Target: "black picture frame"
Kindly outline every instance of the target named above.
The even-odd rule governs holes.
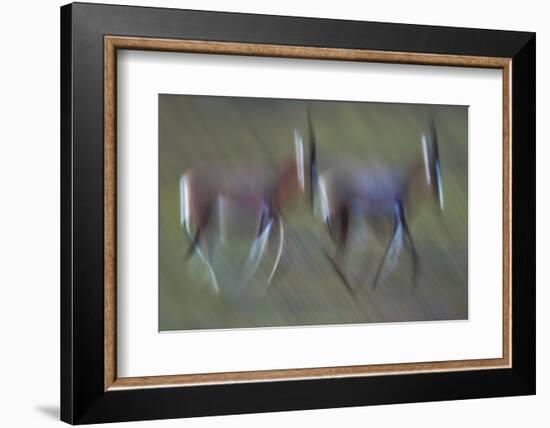
[[[76,424],[308,409],[535,394],[535,110],[535,33],[305,18],[75,3],[61,7],[61,420]],[[104,391],[104,152],[103,148],[104,128],[104,35],[356,49],[434,54],[503,57],[512,59],[511,107],[512,111],[512,178],[512,367],[503,369],[461,371],[244,383]]]

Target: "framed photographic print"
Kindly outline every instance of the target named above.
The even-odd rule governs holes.
[[[61,153],[62,159],[61,420],[75,424],[531,394],[535,394],[535,35],[531,33],[76,3],[61,7]]]

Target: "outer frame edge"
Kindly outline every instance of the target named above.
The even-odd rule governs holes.
[[[536,76],[536,33],[529,33],[529,38],[512,60],[512,172],[513,176],[512,185],[512,214],[512,235],[514,243],[512,250],[513,267],[512,272],[513,293],[512,326],[513,369],[522,382],[522,387],[526,394],[536,394],[536,260],[535,256],[536,240]]]
[[[67,285],[63,280],[66,267],[63,266],[64,258],[68,255],[63,245],[64,239],[63,234],[64,228],[62,223],[62,264],[61,268],[62,274],[62,303],[61,307],[62,311],[62,347],[61,351],[62,357],[62,420],[71,423],[84,423],[151,419],[151,416],[146,416],[142,410],[131,414],[124,410],[113,410],[117,403],[127,404],[140,397],[135,396],[133,400],[128,400],[124,391],[108,392],[102,395],[95,401],[90,403],[88,407],[75,418],[75,410],[74,401],[78,398],[78,394],[75,395],[74,389],[74,382],[73,351],[71,347],[71,354],[66,353],[66,347],[68,343],[72,346],[74,337],[71,323],[70,333],[67,337],[67,327],[63,322],[63,317],[67,315],[66,309],[66,304],[68,297],[70,302],[69,311],[71,322],[73,322],[73,305],[74,305],[72,293],[72,271],[69,286],[70,298],[65,294]],[[489,395],[483,392],[474,392],[473,396],[465,397],[467,396],[454,397],[444,396],[440,398],[430,398],[435,401],[452,399],[473,398],[493,396],[516,395],[526,395],[535,393],[536,389],[534,361],[534,356],[531,358],[521,358],[514,367],[510,370],[499,371],[500,380],[508,379],[510,383],[507,388],[495,394]],[[516,104],[517,97],[514,97],[513,107],[513,111],[517,112],[517,107],[527,108],[534,113],[535,88],[534,75],[535,77],[534,62],[535,57],[534,46],[534,34],[528,36],[528,41],[523,45],[518,54],[518,61],[525,56],[530,63],[532,68],[524,67],[523,73],[527,75],[527,78],[532,79],[532,84],[528,86],[531,98],[527,97],[527,102],[524,98],[522,103],[528,103],[530,99],[533,105],[524,105],[520,103]],[[67,211],[66,206],[63,205],[63,200],[67,195],[64,190],[68,183],[63,179],[64,173],[71,170],[72,164],[66,170],[66,151],[64,156],[63,148],[66,141],[66,135],[63,128],[68,113],[72,112],[72,92],[70,98],[71,102],[68,107],[65,105],[69,110],[64,109],[63,96],[64,83],[63,78],[66,65],[63,58],[66,53],[62,43],[62,65],[61,69],[62,77],[62,109],[61,113],[62,137],[62,176],[61,181],[62,191],[62,222],[65,217],[63,216],[68,214],[72,217],[72,211]],[[237,409],[237,411],[228,411],[224,409],[213,409],[208,412],[202,412],[200,415],[257,412],[263,412],[281,410],[297,410],[292,405],[284,408],[272,408],[264,409],[258,408],[247,410]],[[360,403],[352,402],[344,404],[338,403],[334,404],[327,401],[327,397],[320,396],[318,403],[300,408],[319,408],[353,406],[371,404],[383,404],[381,403]],[[527,341],[528,351],[523,350],[521,354],[526,354],[531,351],[534,353],[535,344],[534,340],[534,312],[528,319],[519,324],[520,330],[525,332],[525,328],[533,327],[532,338]],[[182,403],[181,415],[153,416],[153,418],[165,418],[189,416],[199,416],[196,412],[200,410],[186,408]],[[524,304],[528,307],[534,308],[534,282],[528,285],[533,286],[532,296],[528,296]],[[100,8],[106,8],[111,6],[97,5],[86,5],[86,9],[82,9],[82,5],[78,5],[77,9],[86,12],[92,6],[96,11]],[[63,7],[71,11],[71,16],[68,20],[71,24],[69,33],[73,38],[73,31],[72,24],[74,21],[72,14],[73,9],[71,5]],[[66,385],[67,379],[70,379],[71,389],[70,402],[66,401]],[[70,355],[70,371],[63,363],[63,359]],[[534,142],[534,127],[529,131],[533,133],[527,141],[528,145]],[[529,167],[529,160],[534,160],[534,150],[531,158],[527,159],[524,167],[523,172]],[[535,174],[534,169],[530,172],[527,182],[531,182]],[[524,39],[526,37],[525,33],[517,33],[515,37]],[[531,122],[523,123],[527,128],[534,125],[534,117]],[[423,401],[427,400],[423,396],[417,399],[409,400],[407,402],[418,401]],[[63,38],[63,28],[65,20],[63,18],[63,8],[61,21],[62,29],[62,40]],[[405,402],[390,398],[386,403],[399,402]],[[69,142],[72,146],[72,128],[69,133]],[[71,66],[74,59],[71,55],[67,61]],[[534,238],[534,225],[531,233],[530,231],[529,238]],[[527,183],[522,181],[522,186],[516,183],[516,187],[520,188]],[[91,25],[97,25],[95,18],[91,20]],[[524,53],[526,48],[533,51],[529,54]],[[514,78],[514,83],[513,87],[516,87],[518,82]],[[529,278],[533,274],[530,272],[525,272]],[[514,127],[517,126],[514,116],[513,121]],[[467,372],[468,377],[473,376],[473,373]],[[71,241],[73,231],[71,227],[70,232]],[[72,81],[68,88],[72,91]],[[72,198],[73,195],[69,192],[68,197]],[[72,151],[69,158],[72,162]],[[72,55],[72,45],[69,54]],[[229,17],[232,14],[224,14]],[[72,67],[68,68],[72,73]],[[535,166],[533,161],[531,167]],[[534,272],[534,261],[532,267]],[[513,200],[515,195],[513,190]],[[516,343],[515,349],[519,345]],[[516,351],[513,356],[517,356]],[[144,397],[144,393],[139,396]],[[517,312],[514,308],[513,313]],[[73,75],[69,74],[71,79]],[[531,244],[527,247],[531,248]],[[517,337],[516,333],[513,337]],[[176,400],[173,396],[172,400]],[[515,155],[513,159],[515,162]],[[516,363],[518,360],[514,359]]]
[[[72,142],[72,59],[72,4],[60,7],[60,53],[60,127],[61,131],[60,152],[60,163],[61,167],[60,182],[61,190],[60,194],[61,234],[60,274],[61,278],[60,307],[60,321],[61,327],[60,342],[60,374],[60,418],[62,422],[74,423],[73,350],[73,327],[72,252]]]

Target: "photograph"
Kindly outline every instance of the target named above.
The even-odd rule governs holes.
[[[72,3],[28,15],[55,48],[34,50],[7,70],[15,101],[10,106],[25,113],[5,142],[37,141],[36,148],[27,144],[6,144],[22,153],[5,158],[17,170],[6,183],[27,182],[28,192],[8,184],[7,190],[17,196],[11,213],[28,225],[5,221],[17,242],[9,250],[23,254],[24,264],[7,264],[15,269],[9,290],[29,292],[29,288],[16,286],[31,269],[38,287],[31,312],[40,318],[38,341],[58,345],[31,367],[30,378],[48,380],[32,386],[33,412],[27,401],[14,405],[10,421],[32,417],[31,427],[48,421],[82,424],[212,418],[212,422],[234,421],[245,416],[252,426],[296,424],[296,418],[318,418],[308,425],[348,425],[351,420],[398,424],[420,421],[427,408],[433,420],[469,425],[480,411],[506,426],[517,426],[525,415],[540,416],[540,380],[549,370],[537,370],[537,47],[546,35],[530,8],[456,8],[450,14],[433,3],[406,9],[380,3],[350,10],[299,7]],[[4,299],[13,303],[7,319],[33,321],[12,331],[21,345],[21,332],[36,329],[36,317],[21,317],[27,297]],[[31,225],[52,236],[36,258],[21,232]],[[48,270],[55,266],[58,294],[43,286]],[[29,122],[27,98],[46,106]],[[27,388],[16,369],[8,389]],[[41,63],[44,76],[30,79],[25,71]],[[8,49],[31,46],[26,31],[22,43],[7,44]],[[21,97],[21,87],[46,96]],[[34,355],[38,345],[33,339],[23,353]],[[46,144],[60,134],[56,151]]]
[[[159,202],[159,332],[213,329],[227,329],[458,320],[468,320],[468,106],[193,95],[158,94]]]

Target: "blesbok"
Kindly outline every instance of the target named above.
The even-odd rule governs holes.
[[[335,247],[335,256],[327,255],[335,270],[351,293],[355,295],[355,291],[349,282],[342,266],[343,258],[348,241],[352,220],[358,219],[377,226],[388,221],[393,222],[393,229],[384,254],[378,266],[372,285],[374,290],[384,274],[396,266],[402,249],[406,245],[412,258],[412,283],[416,284],[419,261],[417,251],[407,221],[407,214],[412,204],[420,204],[430,194],[436,201],[442,212],[444,208],[444,200],[436,128],[432,117],[429,121],[429,133],[421,136],[422,153],[417,161],[400,167],[390,166],[370,166],[362,162],[350,162],[330,168],[317,175],[317,159],[316,138],[311,119],[308,114],[312,192],[312,205],[317,197],[320,203],[322,217]],[[359,283],[364,280],[360,276]]]
[[[255,224],[254,237],[247,257],[241,269],[243,285],[256,273],[264,255],[267,243],[274,234],[273,229],[277,228],[279,237],[277,253],[267,281],[268,286],[272,282],[280,262],[284,243],[284,227],[281,216],[283,207],[299,194],[305,192],[305,173],[303,140],[299,130],[294,130],[294,155],[275,167],[266,163],[241,161],[233,163],[224,161],[206,163],[187,170],[180,178],[180,219],[181,225],[191,241],[187,255],[187,259],[196,254],[203,262],[208,270],[211,284],[216,293],[220,293],[218,281],[212,265],[213,250],[217,243],[224,240],[228,220],[240,219],[246,221],[252,220]],[[210,232],[215,231],[214,238]]]

